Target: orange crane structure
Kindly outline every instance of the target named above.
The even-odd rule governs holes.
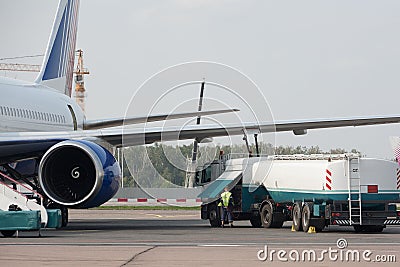
[[[85,113],[85,105],[86,93],[84,85],[84,75],[90,74],[89,73],[88,69],[84,68],[83,61],[83,51],[79,48],[76,52],[78,57],[77,64],[76,68],[74,72],[75,76],[75,100],[79,106],[80,106],[84,113]]]
[[[83,63],[83,51],[80,49],[76,51],[77,59],[77,65],[74,71],[75,76],[74,81],[75,79],[75,93],[74,97],[76,101],[83,111],[85,111],[85,103],[86,93],[84,85],[84,75],[89,74],[88,69],[84,68]],[[8,63],[0,63],[0,70],[9,71],[35,72],[40,72],[41,65],[30,64]]]

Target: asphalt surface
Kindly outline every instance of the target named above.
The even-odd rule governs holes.
[[[400,227],[391,226],[378,234],[357,234],[349,227],[331,227],[322,233],[312,234],[300,232],[292,232],[290,223],[285,224],[282,229],[274,229],[252,228],[247,221],[235,222],[235,228],[211,228],[207,221],[201,221],[199,211],[163,211],[71,210],[69,226],[60,230],[46,229],[41,231],[41,237],[38,237],[38,232],[20,232],[19,237],[7,238],[0,238],[0,266],[75,266],[80,263],[89,266],[218,266],[242,266],[247,265],[268,266],[336,266],[337,264],[355,266],[397,266],[400,261]],[[306,250],[315,250],[316,258],[307,259],[307,253],[302,260],[302,254]],[[360,260],[356,258],[345,258],[349,250],[357,250]],[[340,243],[348,246],[338,248],[337,239],[345,239]],[[361,253],[371,250],[371,254],[363,258]],[[338,250],[330,255],[322,250]],[[264,250],[269,255],[265,261],[259,260],[265,256]],[[283,251],[278,257],[278,250]],[[297,252],[300,260],[296,259]]]

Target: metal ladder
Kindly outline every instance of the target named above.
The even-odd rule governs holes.
[[[347,157],[348,167],[348,190],[349,198],[348,196],[349,210],[349,215],[350,225],[362,225],[362,209],[361,188],[360,165],[360,157],[352,155]]]

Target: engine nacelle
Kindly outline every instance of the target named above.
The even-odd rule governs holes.
[[[107,150],[101,146],[92,142],[80,140],[67,140],[59,143],[50,148],[45,154],[41,160],[38,172],[39,182],[44,192],[49,198],[55,202],[72,208],[85,208],[96,207],[104,203],[113,197],[118,190],[121,178],[121,171],[119,165],[113,155]]]

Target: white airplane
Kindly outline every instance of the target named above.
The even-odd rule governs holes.
[[[373,117],[317,120],[255,123],[228,125],[224,127],[194,125],[183,129],[172,127],[168,128],[124,129],[115,126],[179,118],[201,116],[236,111],[235,109],[127,118],[120,118],[90,121],[86,119],[82,111],[71,97],[72,75],[77,27],[79,0],[60,0],[41,70],[34,84],[0,77],[0,90],[2,95],[0,99],[0,164],[14,179],[21,179],[29,183],[46,197],[48,205],[56,205],[64,210],[63,224],[66,225],[67,215],[67,208],[87,208],[99,206],[113,197],[119,188],[120,180],[120,168],[114,157],[105,147],[112,146],[118,147],[148,144],[154,142],[197,138],[201,140],[205,138],[241,134],[245,131],[271,132],[292,131],[297,135],[306,133],[310,129],[395,123],[400,122],[400,116]]]

